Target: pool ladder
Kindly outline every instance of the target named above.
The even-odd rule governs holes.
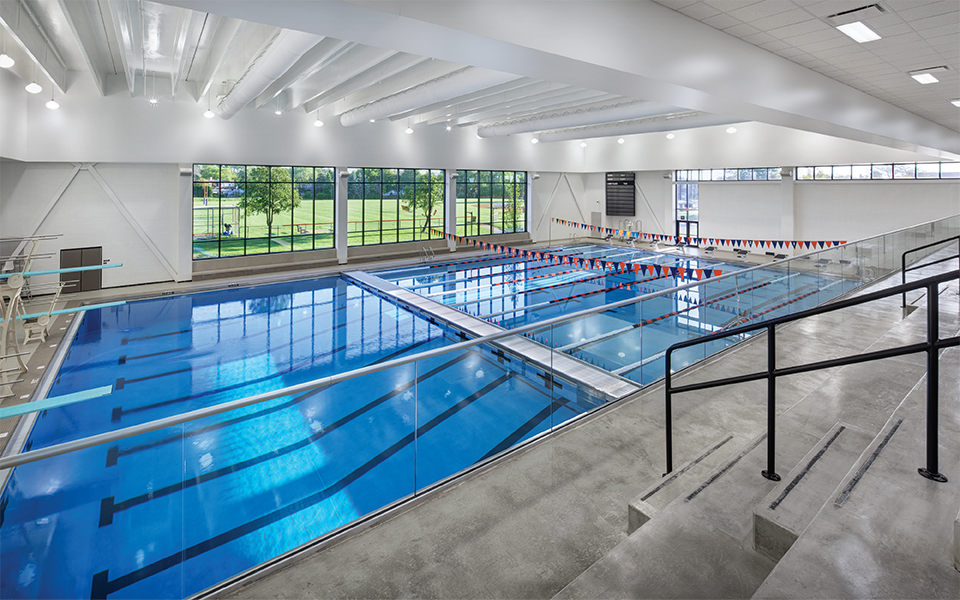
[[[420,250],[419,262],[426,262],[429,260],[436,258],[433,248],[425,246],[424,245]]]

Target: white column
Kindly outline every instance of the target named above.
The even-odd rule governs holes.
[[[178,250],[175,262],[176,282],[192,281],[193,221],[193,164],[179,164],[178,203],[178,224],[179,238],[177,246]]]
[[[530,236],[532,242],[538,242],[536,232],[533,228],[533,222],[532,218],[533,208],[533,201],[536,196],[535,193],[536,182],[540,179],[540,173],[527,172],[527,185],[525,203],[525,230]]]
[[[456,207],[458,174],[456,170],[448,169],[445,172],[445,191],[444,230],[446,233],[456,235]],[[450,252],[456,252],[457,246],[456,241],[448,238],[447,243]]]
[[[346,264],[348,257],[347,247],[348,241],[347,233],[348,223],[347,199],[348,185],[347,178],[350,172],[344,167],[335,167],[335,246],[337,253],[338,264]]]
[[[795,184],[794,175],[795,169],[792,167],[782,167],[781,172],[780,201],[781,211],[781,220],[780,235],[782,240],[791,240],[795,239]],[[784,253],[791,254],[784,249]]]

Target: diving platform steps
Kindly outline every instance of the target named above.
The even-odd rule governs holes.
[[[925,357],[910,356],[836,369],[794,404],[778,411],[776,463],[781,482],[768,481],[759,474],[766,466],[766,437],[763,431],[747,440],[741,435],[720,436],[703,447],[701,453],[628,502],[627,538],[560,591],[555,598],[837,598],[960,598],[960,574],[955,563],[960,543],[960,349],[950,348],[940,354],[940,470],[950,481],[937,484],[918,475],[917,468],[925,465]],[[878,338],[868,350],[914,341],[926,321],[925,310],[919,310]],[[954,335],[959,329],[957,303],[941,305],[941,336]]]
[[[544,383],[552,383],[554,379],[574,381],[590,394],[606,402],[622,399],[641,390],[639,385],[562,353],[554,351],[521,335],[499,339],[491,344],[539,366],[545,373]],[[504,332],[503,328],[410,291],[363,271],[342,272],[344,278],[364,288],[391,299],[434,322],[438,320],[474,338]]]

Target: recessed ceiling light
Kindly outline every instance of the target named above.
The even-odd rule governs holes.
[[[12,67],[15,63],[14,59],[12,59],[8,54],[2,53],[4,54],[0,54],[0,68],[8,68]]]
[[[674,139],[676,137],[674,133],[671,132],[666,135],[666,138],[670,140]]]
[[[42,92],[42,87],[34,81],[24,87],[26,91],[32,94],[36,94]]]
[[[282,116],[283,112],[281,109],[277,109],[276,111],[275,109],[275,115],[279,117],[280,116]]]
[[[617,141],[618,144],[623,144],[625,143],[625,139],[623,138],[619,138]]]
[[[880,39],[882,37],[860,21],[853,22],[837,26],[837,29],[859,43],[863,43]]]
[[[149,99],[149,104],[152,106],[156,106],[158,103],[158,99],[153,97]]]
[[[369,122],[371,123],[375,123],[376,120],[374,119],[370,119]]]
[[[737,130],[736,128],[731,126],[732,127],[727,128],[726,131],[728,134],[732,134],[737,132]]]
[[[909,75],[921,84],[930,84],[940,82],[933,73],[943,73],[949,70],[946,66],[937,66],[928,68],[915,70],[909,72]]]
[[[452,131],[452,126],[448,125],[446,127],[446,131]]]
[[[958,107],[960,107],[960,99],[955,99],[950,101],[952,104]]]

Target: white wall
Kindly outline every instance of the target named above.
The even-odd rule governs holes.
[[[601,225],[605,227],[618,228],[620,220],[627,219],[642,223],[644,231],[650,233],[673,233],[671,180],[665,179],[662,171],[637,171],[635,180],[636,212],[634,217],[613,217],[605,215],[605,173],[539,172],[539,179],[534,179],[531,189],[531,236],[535,241],[558,240],[567,239],[575,230],[569,227],[552,223],[552,218],[560,218],[580,223],[592,224],[592,212],[601,212]]]
[[[841,240],[852,241],[913,225],[960,214],[960,181],[955,180],[872,181],[700,182],[699,187],[700,237],[813,240]],[[785,211],[790,212],[789,193],[783,194],[783,186],[792,188],[792,228],[783,226],[791,220],[783,217]]]
[[[187,280],[191,279],[190,263],[183,260],[183,252],[190,252],[190,230],[181,231],[179,168],[174,164],[116,164],[26,163],[6,161],[0,164],[0,237],[13,237],[36,234],[64,234],[58,239],[41,243],[40,252],[55,254],[50,258],[36,260],[32,270],[59,269],[59,251],[63,248],[103,246],[103,259],[124,266],[103,270],[103,287],[110,287],[171,280]],[[44,276],[36,281],[57,281],[59,276]]]

